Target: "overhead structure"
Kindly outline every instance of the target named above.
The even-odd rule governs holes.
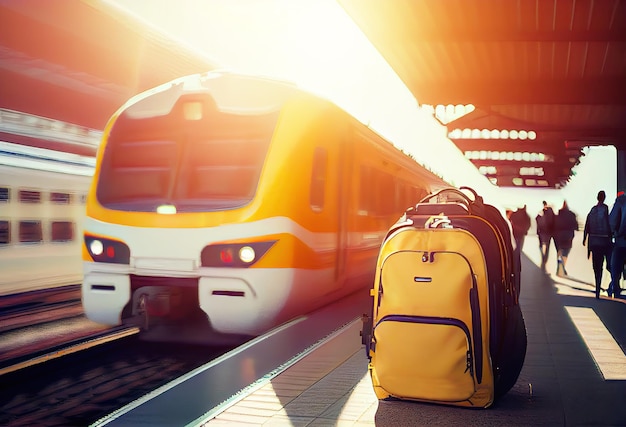
[[[124,102],[137,93],[184,75],[208,71],[217,68],[217,64],[205,55],[182,45],[144,22],[103,1],[93,0],[39,0],[19,1],[0,1],[0,109],[14,126],[16,122],[15,111],[50,119],[49,123],[61,122],[101,131],[110,117]],[[49,149],[50,141],[37,141],[36,137],[11,134],[15,142],[33,145],[47,144]],[[75,147],[62,147],[53,141],[53,148],[73,150]],[[6,140],[7,135],[0,129],[0,137]]]
[[[481,171],[499,186],[564,187],[571,177],[573,167],[579,163],[583,146],[614,145],[621,150],[626,150],[626,0],[528,0],[506,1],[480,0],[338,0],[344,8],[403,81],[420,104],[452,108],[473,105],[474,110],[446,124],[452,140]]]

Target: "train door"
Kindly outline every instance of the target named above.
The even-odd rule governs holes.
[[[337,285],[341,287],[345,286],[348,272],[346,266],[348,261],[349,229],[350,194],[349,190],[350,186],[350,179],[352,171],[352,161],[353,155],[352,140],[349,129],[340,133],[340,140],[337,144],[339,148],[336,174],[337,178],[337,190],[336,194],[337,200],[337,240],[336,244],[337,250],[335,277]]]

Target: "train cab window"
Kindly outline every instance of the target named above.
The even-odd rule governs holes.
[[[188,166],[180,173],[175,190],[178,199],[186,201],[182,204],[192,206],[194,201],[215,200],[248,201],[254,196],[261,170],[267,151],[269,139],[257,139],[252,137],[241,139],[215,139],[207,138],[198,140],[188,146],[182,161]]]
[[[173,111],[170,116],[138,118],[123,113],[118,119],[112,129],[103,155],[96,193],[99,203],[108,208],[129,211],[143,211],[152,212],[162,203],[175,204],[178,212],[188,212],[236,208],[248,203],[255,195],[260,175],[278,118],[278,111],[257,114],[234,114],[208,110],[197,121],[181,121],[183,116]]]
[[[25,190],[19,190],[19,201],[22,203],[40,203],[41,201],[41,194],[39,191]]]
[[[0,245],[5,245],[10,243],[10,221],[6,220],[0,220]]]
[[[325,189],[326,175],[327,171],[328,155],[327,150],[321,147],[317,147],[314,153],[311,181],[310,194],[310,202],[311,208],[315,211],[320,211],[324,208]]]
[[[41,221],[29,220],[24,220],[19,222],[19,241],[22,243],[38,243],[43,241],[42,230],[42,226]]]
[[[0,187],[0,202],[9,202],[10,200],[10,189],[6,187]]]
[[[52,242],[66,242],[74,240],[74,226],[73,222],[69,221],[53,221],[51,225],[52,239],[51,237]]]
[[[69,193],[55,192],[51,192],[50,195],[50,200],[52,203],[59,204],[70,204],[71,199],[71,195]]]

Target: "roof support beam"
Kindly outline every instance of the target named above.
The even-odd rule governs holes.
[[[563,142],[561,141],[570,140],[580,142],[586,141],[588,146],[601,145],[617,145],[622,141],[626,140],[626,122],[617,127],[613,124],[600,128],[586,126],[584,122],[568,128],[562,125],[538,123],[530,123],[526,121],[496,115],[474,117],[473,113],[447,124],[447,128],[451,132],[456,129],[520,130],[533,131],[537,134],[535,141],[541,140]]]
[[[446,105],[469,104],[479,105],[548,104],[562,105],[571,104],[606,105],[626,105],[626,86],[621,78],[585,79],[532,80],[528,81],[510,80],[489,81],[485,79],[462,79],[435,81],[419,81],[419,76],[415,76],[411,81],[407,82],[419,103],[435,105],[440,104]]]
[[[455,145],[462,151],[481,151],[516,152],[541,153],[555,155],[564,153],[565,148],[564,144],[557,145],[552,141],[524,140],[498,139],[452,139]]]
[[[496,29],[486,26],[482,28],[465,29],[451,28],[436,28],[428,27],[422,30],[413,28],[403,34],[400,30],[397,34],[399,43],[409,40],[413,43],[425,42],[430,43],[434,42],[441,43],[457,43],[461,40],[470,43],[499,42],[626,42],[626,32],[618,27],[611,29],[575,30],[533,30],[510,28],[502,28]]]
[[[574,162],[570,162],[568,157],[554,162],[525,161],[519,160],[505,160],[483,159],[472,159],[471,161],[476,167],[485,166],[494,166],[497,168],[502,168],[504,167],[513,169],[517,171],[523,167],[543,168],[546,170],[551,170],[556,172],[557,174],[568,175],[571,169],[575,165],[576,159]]]

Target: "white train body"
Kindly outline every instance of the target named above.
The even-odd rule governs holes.
[[[0,295],[4,295],[59,286],[81,283],[83,275],[81,258],[82,226],[85,214],[85,198],[92,178],[95,158],[42,149],[4,142],[0,143]]]

